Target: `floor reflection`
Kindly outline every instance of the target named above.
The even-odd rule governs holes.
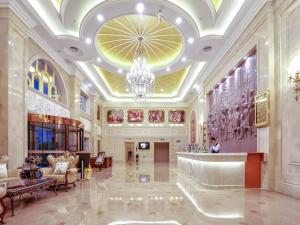
[[[101,171],[94,171],[92,180],[79,182],[76,188],[71,188],[68,193],[61,190],[56,198],[52,193],[41,193],[42,197],[28,205],[21,205],[16,208],[16,217],[11,217],[9,213],[6,219],[8,225],[77,225],[139,225],[143,224],[176,225],[256,225],[277,225],[286,224],[293,225],[300,224],[300,201],[276,193],[257,190],[210,190],[203,188],[188,177],[177,171],[175,164],[162,164],[144,163],[128,165],[115,163],[113,169],[105,169]]]

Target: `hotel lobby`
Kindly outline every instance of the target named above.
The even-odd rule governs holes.
[[[299,132],[300,94],[300,0],[83,0],[0,0],[0,85],[1,89],[0,112],[0,224],[17,225],[211,225],[300,225],[300,136]]]

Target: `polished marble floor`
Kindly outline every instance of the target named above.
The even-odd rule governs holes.
[[[100,172],[95,170],[90,181],[77,182],[77,188],[71,188],[68,193],[61,190],[56,197],[52,192],[40,193],[36,198],[30,197],[25,199],[24,203],[19,203],[16,209],[16,215],[12,218],[9,211],[4,221],[9,225],[140,225],[144,224],[153,225],[300,225],[300,201],[277,193],[258,190],[208,190],[201,187],[192,180],[179,172],[173,164],[162,164],[154,165],[149,163],[137,165],[114,164],[113,170],[107,169]]]

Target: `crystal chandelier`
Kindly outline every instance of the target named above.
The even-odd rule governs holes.
[[[134,58],[132,66],[130,71],[127,75],[127,82],[131,92],[135,95],[136,99],[137,102],[145,101],[148,93],[150,93],[152,88],[154,84],[155,77],[154,76],[151,72],[150,67],[146,62],[146,60],[142,53],[142,45],[143,37],[139,37],[138,39],[139,43],[138,54],[136,58]]]

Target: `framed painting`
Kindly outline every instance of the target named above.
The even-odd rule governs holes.
[[[165,119],[165,114],[163,110],[149,110],[148,115],[148,119],[149,123],[163,123]]]
[[[134,110],[134,109],[132,110],[128,110],[127,113],[127,121],[131,123],[142,123],[144,119],[144,114],[143,110],[138,109]]]
[[[168,118],[169,123],[184,123],[185,121],[185,111],[183,110],[170,110],[169,113],[169,120]]]
[[[108,110],[107,113],[107,123],[112,124],[118,124],[123,123],[124,119],[124,114],[123,110],[118,110],[114,109],[112,110]]]

